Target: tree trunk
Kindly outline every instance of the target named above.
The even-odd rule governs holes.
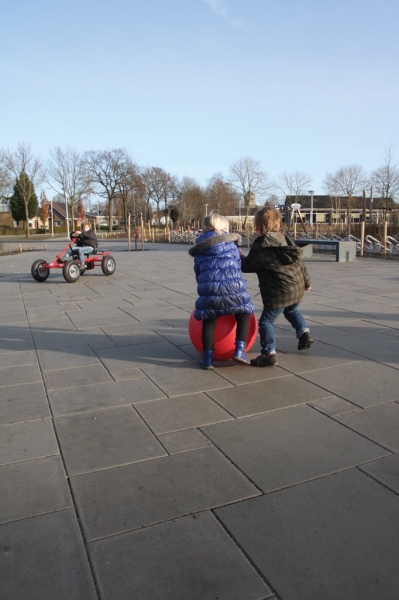
[[[24,200],[25,210],[25,228],[26,238],[28,238],[30,237],[29,228],[29,218],[28,209],[28,205],[27,201]]]
[[[112,221],[112,217],[113,199],[111,198],[109,198],[108,203],[108,209],[109,227],[109,233],[112,233],[112,226],[113,228]]]

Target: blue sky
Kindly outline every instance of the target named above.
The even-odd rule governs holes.
[[[19,141],[29,141],[35,153],[47,159],[49,148],[68,145],[80,150],[126,147],[139,165],[158,166],[179,177],[190,176],[203,185],[217,171],[228,175],[230,164],[242,156],[256,159],[273,179],[283,171],[301,170],[313,177],[312,187],[320,194],[325,174],[347,164],[361,164],[367,172],[380,165],[385,148],[393,145],[395,162],[399,162],[399,35],[399,2],[393,0],[62,0],[0,0],[0,18],[3,24],[0,42],[1,93],[0,98],[0,147],[14,148]]]

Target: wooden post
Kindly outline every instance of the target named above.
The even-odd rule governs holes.
[[[137,252],[138,248],[138,229],[136,224],[135,229],[135,249]]]
[[[307,234],[307,230],[303,219],[300,211],[298,207],[297,211],[302,225],[302,226],[305,233],[306,234]]]
[[[360,256],[364,256],[364,251],[365,233],[365,219],[361,224],[361,243]]]
[[[297,225],[296,221],[294,221],[293,226],[293,232],[294,240],[298,239],[297,238]]]
[[[383,256],[386,256],[386,252],[387,248],[386,249],[387,235],[387,222],[385,219],[383,229]]]
[[[131,249],[131,216],[129,212],[128,217],[128,250],[130,253]]]
[[[363,193],[363,221],[365,224],[366,220],[366,191],[364,188]],[[363,255],[362,253],[361,255]]]

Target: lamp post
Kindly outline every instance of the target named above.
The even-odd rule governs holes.
[[[69,234],[69,227],[68,210],[67,197],[68,187],[64,186],[62,189],[64,193],[66,209],[66,214],[67,232],[67,239],[69,240],[70,235]]]
[[[203,205],[205,206],[205,210],[206,212],[205,216],[207,216],[208,212],[207,208],[208,210],[208,204]]]
[[[47,188],[50,193],[50,198],[51,222],[52,233],[52,237],[54,237],[54,226],[53,209],[52,194],[52,190],[51,188]]]
[[[311,199],[310,218],[311,232],[313,237],[313,200],[314,190],[309,190],[309,192]]]

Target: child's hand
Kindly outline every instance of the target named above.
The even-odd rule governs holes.
[[[313,288],[310,287],[305,287],[305,291],[309,291]]]

